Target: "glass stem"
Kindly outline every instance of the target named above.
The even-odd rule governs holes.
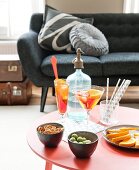
[[[61,123],[64,124],[64,114],[61,114]]]
[[[87,129],[89,129],[89,118],[90,110],[87,110]]]

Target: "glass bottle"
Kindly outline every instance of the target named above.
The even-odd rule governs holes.
[[[91,78],[86,74],[82,72],[83,67],[84,68],[83,64],[83,60],[81,58],[81,54],[82,52],[80,48],[78,48],[77,51],[77,55],[75,59],[73,60],[75,71],[75,72],[67,77],[67,80],[66,80],[69,85],[69,89],[68,106],[67,112],[68,114],[68,118],[78,122],[85,120],[87,117],[85,110],[81,107],[75,96],[76,91],[81,90],[87,90],[91,88]]]

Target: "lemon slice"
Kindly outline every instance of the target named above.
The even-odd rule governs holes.
[[[123,140],[123,141],[119,143],[119,146],[130,147],[134,146],[136,142],[136,139],[135,138],[131,138],[127,140]]]
[[[56,79],[53,81],[57,84],[59,84],[66,83],[66,80],[62,79]]]
[[[99,90],[94,89],[90,89],[88,92],[91,97],[95,97],[96,98],[101,96],[102,94],[103,93]]]
[[[139,137],[139,133],[134,133],[134,137]]]
[[[139,138],[137,137],[135,137],[136,143],[135,144],[135,148],[139,148]]]

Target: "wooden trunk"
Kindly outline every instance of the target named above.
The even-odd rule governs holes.
[[[19,59],[18,55],[12,55],[12,58],[11,55],[0,55],[0,82],[7,81],[23,81],[23,80],[25,77],[25,75],[23,71],[22,66]]]

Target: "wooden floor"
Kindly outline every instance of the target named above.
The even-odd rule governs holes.
[[[33,85],[32,88],[32,96],[30,101],[30,105],[36,105],[40,104],[41,92],[41,88],[37,87]],[[49,88],[47,97],[46,101],[46,105],[47,104],[51,105],[56,104],[56,100],[54,96],[52,96],[52,88]]]
[[[126,92],[122,98],[123,99],[119,102],[122,103],[139,103],[139,86],[131,86],[130,88],[129,86]],[[32,97],[30,101],[30,105],[36,105],[40,104],[41,90],[41,88],[39,88],[33,85],[32,90]],[[49,88],[48,95],[46,102],[46,104],[52,105],[57,103],[56,102],[54,95],[53,97],[52,95],[52,88]],[[109,99],[112,94],[115,87],[110,87],[109,90]],[[105,99],[106,94],[104,93],[103,97],[101,98],[104,99]]]

